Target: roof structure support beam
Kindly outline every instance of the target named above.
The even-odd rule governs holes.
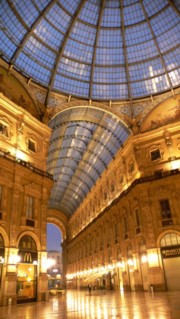
[[[159,54],[159,56],[161,60],[161,62],[163,66],[164,70],[168,80],[171,90],[173,89],[172,83],[168,72],[166,66],[163,55],[162,54],[159,47],[158,42],[156,38],[155,34],[151,25],[148,15],[146,11],[142,0],[140,0],[140,3],[146,19],[146,21],[148,25],[150,30],[156,47]]]
[[[53,85],[56,72],[60,61],[63,54],[64,49],[68,40],[70,34],[75,24],[82,9],[86,0],[81,0],[73,18],[72,17],[71,23],[65,37],[64,36],[64,40],[59,49],[59,54],[58,54],[54,65],[53,72],[51,75],[50,81],[49,84],[49,88],[46,96],[45,105],[47,106],[48,104]]]
[[[133,118],[134,114],[132,104],[132,97],[130,81],[130,77],[128,64],[127,49],[126,45],[125,28],[124,20],[123,7],[123,0],[119,0],[120,2],[120,13],[121,19],[122,33],[123,43],[123,47],[125,63],[126,74],[127,78],[128,94],[130,99],[131,115]]]
[[[92,99],[92,86],[94,74],[95,63],[96,57],[97,45],[100,29],[102,18],[105,2],[105,0],[102,0],[100,6],[100,12],[98,21],[98,25],[97,27],[95,40],[94,44],[94,48],[92,60],[91,72],[90,79],[89,96],[90,99]]]
[[[31,27],[22,40],[20,44],[17,48],[12,57],[10,62],[13,63],[17,58],[21,52],[25,44],[31,36],[38,24],[39,24],[46,14],[53,6],[58,0],[52,0],[52,2],[51,0],[41,13],[40,11],[38,18],[37,18],[34,22]]]

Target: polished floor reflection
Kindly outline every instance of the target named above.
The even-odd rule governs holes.
[[[90,319],[180,319],[180,292],[161,292],[157,293],[143,292],[134,292],[132,293],[128,292],[122,293],[120,292],[92,291],[90,295],[87,291],[68,290],[65,295],[51,297],[49,302],[41,302],[17,305],[10,305],[6,307],[0,307],[0,319],[64,319],[68,318],[75,319],[85,318]]]

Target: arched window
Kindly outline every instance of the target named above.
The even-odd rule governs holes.
[[[174,233],[169,233],[165,235],[161,240],[160,245],[161,247],[172,246],[180,245],[180,236]]]
[[[18,255],[20,256],[20,263],[30,263],[37,262],[37,249],[36,244],[33,238],[29,236],[25,235],[20,239],[19,246],[19,251]]]

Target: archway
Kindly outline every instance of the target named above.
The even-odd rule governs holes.
[[[160,242],[162,259],[163,263],[166,282],[167,290],[173,291],[180,290],[180,271],[179,273],[180,265],[180,235],[174,232],[170,232],[163,236]]]
[[[24,235],[20,240],[18,246],[19,250],[18,252],[19,262],[17,266],[17,303],[31,302],[37,300],[37,262],[38,256],[36,243],[32,237],[28,235]]]
[[[55,289],[59,289],[63,287],[63,268],[62,253],[62,249],[61,245],[63,236],[61,231],[58,226],[52,223],[47,223],[47,247],[48,267],[47,271],[48,275],[48,287],[50,290]]]

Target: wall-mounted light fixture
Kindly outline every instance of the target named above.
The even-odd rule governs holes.
[[[0,264],[3,264],[4,262],[4,257],[2,256],[0,256]]]
[[[21,258],[20,256],[16,255],[10,255],[9,260],[9,264],[14,265],[15,265],[20,262]]]

